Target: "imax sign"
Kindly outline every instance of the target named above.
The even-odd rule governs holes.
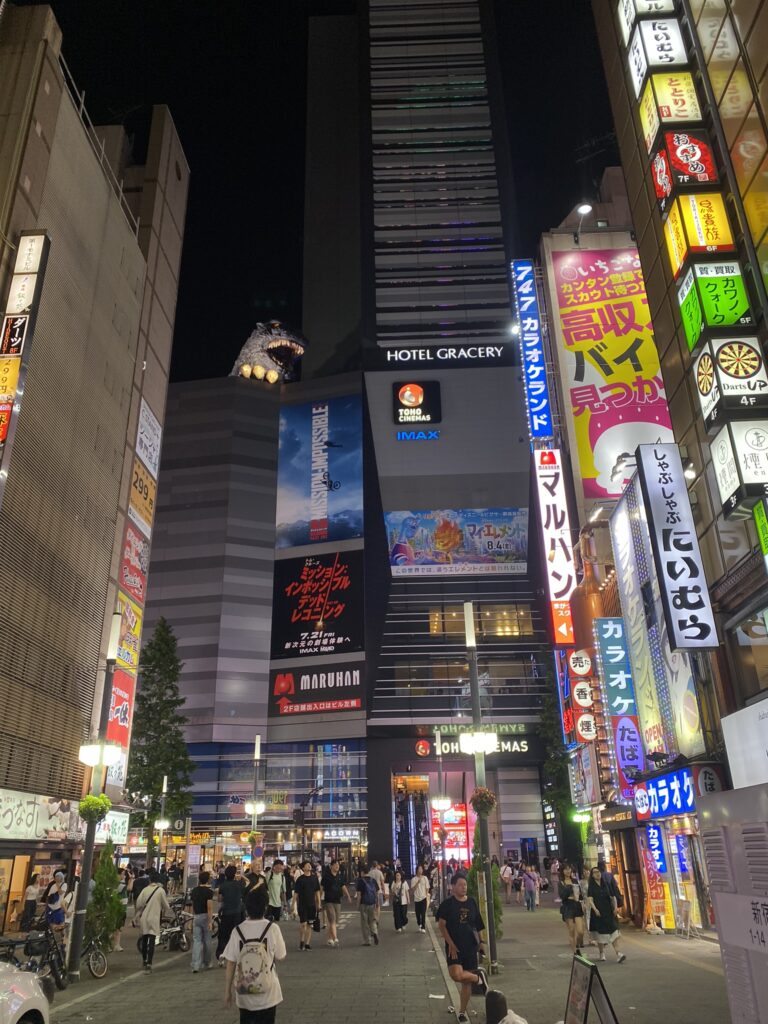
[[[396,437],[397,441],[431,441],[440,439],[440,430],[429,430],[425,431],[421,430],[402,430],[397,432]]]

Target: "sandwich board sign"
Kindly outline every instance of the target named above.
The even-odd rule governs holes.
[[[599,1024],[619,1024],[596,965],[583,957],[575,955],[573,959],[567,1002],[563,1024],[587,1024],[591,1005],[596,1013]],[[594,1014],[592,1020],[594,1024]]]

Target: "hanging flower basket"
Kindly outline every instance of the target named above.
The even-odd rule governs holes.
[[[497,801],[494,793],[485,787],[477,787],[470,798],[470,802],[476,814],[486,817],[494,810]]]
[[[254,846],[258,845],[261,839],[261,833],[250,831],[247,836],[247,841],[249,845]]]
[[[105,795],[87,795],[79,801],[79,814],[82,819],[88,823],[97,823],[103,820],[107,815],[111,809],[112,805],[111,800]]]

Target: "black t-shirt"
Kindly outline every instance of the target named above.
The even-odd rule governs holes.
[[[219,887],[219,894],[221,898],[221,910],[223,914],[236,914],[242,910],[242,903],[244,887],[241,881],[232,879],[231,881],[226,879]]]
[[[341,877],[341,872],[334,876],[329,870],[323,875],[322,885],[324,892],[325,903],[340,903],[342,896],[342,888],[344,884]]]
[[[320,885],[316,873],[312,872],[309,876],[301,875],[295,882],[294,889],[297,899],[298,904],[304,908],[311,909],[316,906],[315,894],[320,890]]]
[[[214,894],[212,888],[207,885],[199,885],[192,889],[190,896],[194,914],[200,914],[207,913],[208,909],[208,901],[213,899]]]
[[[437,918],[445,921],[448,933],[458,949],[463,952],[471,952],[475,950],[478,944],[476,933],[482,931],[485,927],[476,902],[473,898],[469,897],[465,900],[461,901],[452,896],[442,902],[438,910]]]

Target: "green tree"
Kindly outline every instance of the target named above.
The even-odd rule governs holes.
[[[192,808],[191,781],[194,764],[189,756],[183,732],[187,720],[179,709],[185,704],[178,687],[182,663],[178,655],[176,638],[165,618],[160,618],[151,638],[142,648],[128,772],[126,786],[128,792],[140,794],[144,805],[132,814],[132,822],[146,826],[148,837],[147,863],[154,857],[154,823],[160,815],[163,779],[167,775],[166,816],[170,819],[187,816]]]
[[[474,831],[472,864],[467,875],[468,893],[477,901],[480,908],[481,914],[485,914],[485,907],[480,905],[479,895],[478,876],[483,870],[480,843],[479,822],[476,822]],[[502,918],[503,914],[501,896],[501,885],[500,868],[494,863],[491,868],[493,892],[493,905],[495,932],[497,939],[501,938],[503,933],[502,924]]]
[[[542,700],[537,733],[542,741],[545,758],[541,770],[541,776],[544,781],[543,796],[554,807],[558,814],[562,841],[562,854],[567,860],[578,861],[582,855],[581,834],[572,821],[573,808],[569,780],[569,754],[564,744],[557,687],[552,662],[547,659],[547,689]]]
[[[108,840],[101,852],[94,876],[94,887],[87,906],[86,919],[86,942],[93,938],[97,939],[105,951],[112,949],[112,935],[123,925],[124,909],[118,893],[119,875],[114,862],[114,848],[111,840]]]

